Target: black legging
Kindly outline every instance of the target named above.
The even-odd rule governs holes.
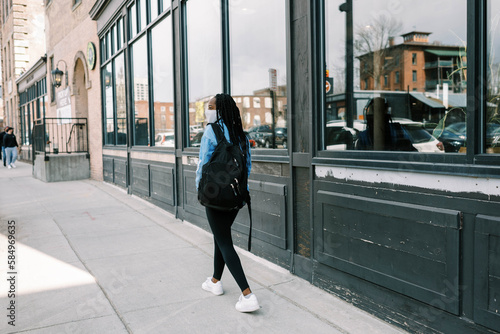
[[[214,243],[215,247],[214,254],[214,270],[213,277],[218,280],[221,279],[225,263],[242,291],[249,288],[240,260],[234,248],[231,233],[231,227],[238,213],[238,210],[228,211],[222,211],[206,207],[206,212],[208,221],[214,236]]]

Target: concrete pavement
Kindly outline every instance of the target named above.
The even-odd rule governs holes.
[[[32,178],[32,165],[17,162],[18,169],[0,168],[0,313],[0,333],[275,333],[379,333],[388,334],[405,332],[370,315],[293,275],[286,270],[242,250],[238,250],[251,287],[261,303],[261,309],[253,314],[240,314],[234,307],[240,292],[227,267],[222,278],[225,294],[219,297],[201,290],[201,283],[212,273],[213,243],[211,234],[186,222],[182,222],[169,213],[112,185],[91,180],[51,183],[46,183]]]

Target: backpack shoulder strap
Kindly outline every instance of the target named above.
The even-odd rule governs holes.
[[[211,125],[213,130],[216,137],[217,143],[221,143],[220,142],[225,140],[225,137],[221,126],[218,124],[214,122],[209,124]]]

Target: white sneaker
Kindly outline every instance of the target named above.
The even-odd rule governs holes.
[[[240,311],[241,312],[253,312],[261,308],[259,304],[256,296],[252,293],[250,295],[246,297],[241,294],[238,301],[235,306],[236,310]]]
[[[11,169],[12,168],[10,164],[8,165],[8,169]]]
[[[213,283],[212,281],[212,277],[208,277],[206,281],[202,283],[202,289],[211,292],[216,295],[221,295],[224,293],[221,280],[216,283]]]
[[[13,168],[16,168],[16,165],[13,163],[12,163],[9,165]]]

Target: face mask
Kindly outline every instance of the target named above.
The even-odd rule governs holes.
[[[212,123],[216,121],[217,119],[217,112],[216,110],[206,109],[205,112],[206,119],[207,123]]]

